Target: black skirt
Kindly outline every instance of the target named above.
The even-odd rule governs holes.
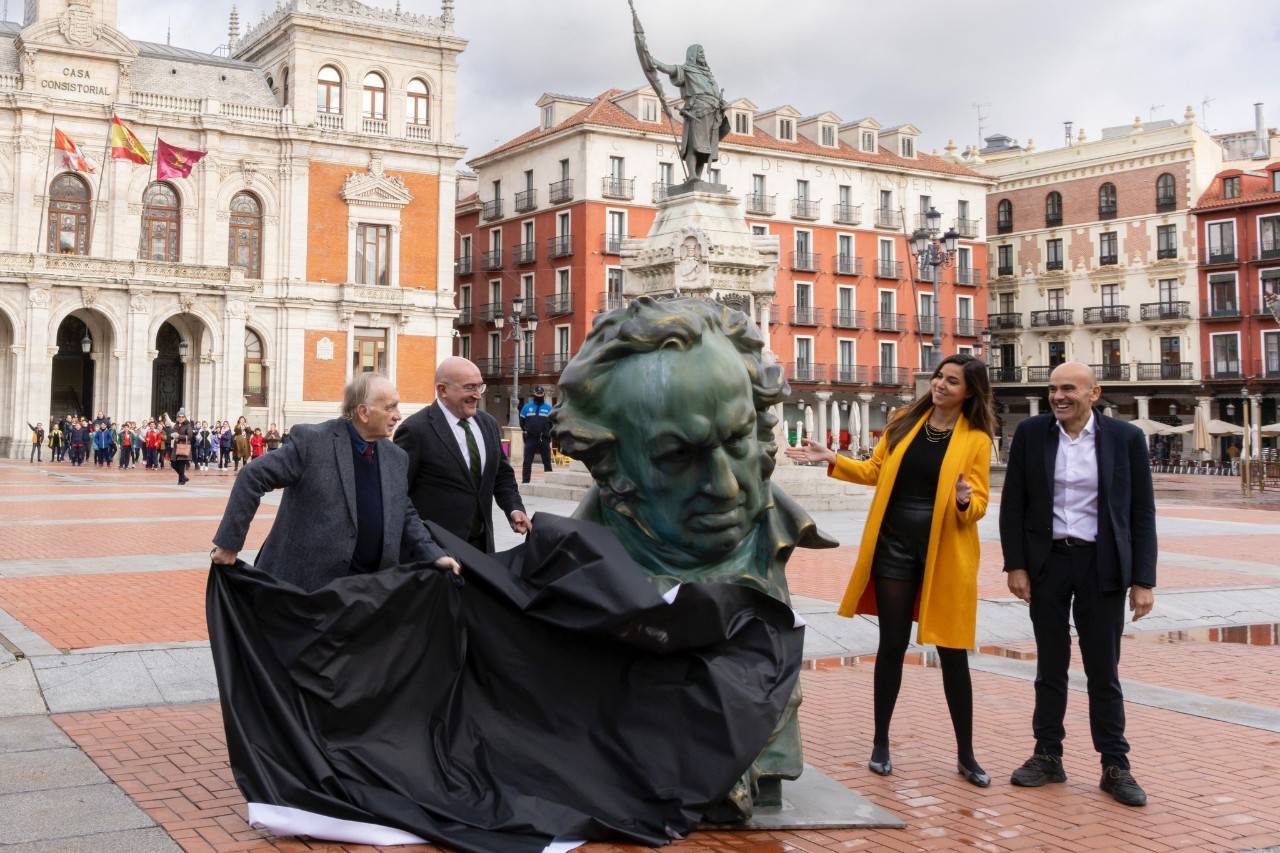
[[[923,579],[932,523],[933,499],[929,499],[897,495],[891,499],[880,528],[871,572],[874,577],[919,582]]]

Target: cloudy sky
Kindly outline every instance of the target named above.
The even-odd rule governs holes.
[[[1265,102],[1269,126],[1280,126],[1280,87],[1272,71],[1280,43],[1280,3],[1272,0],[1078,0],[970,0],[899,2],[884,0],[634,0],[656,57],[675,62],[693,40],[703,44],[715,76],[729,99],[746,96],[762,109],[788,102],[806,115],[830,109],[847,121],[870,114],[886,126],[911,121],[923,131],[923,149],[942,148],[950,137],[961,147],[978,141],[978,103],[986,134],[1001,132],[1043,148],[1061,145],[1064,120],[1096,137],[1104,126],[1132,123],[1134,116],[1180,119],[1189,103],[1207,128],[1214,132],[1252,128],[1254,101]],[[537,124],[536,100],[544,90],[591,96],[611,87],[630,88],[643,83],[633,48],[630,17],[625,0],[456,0],[457,32],[471,42],[459,61],[458,141],[474,156]],[[173,44],[208,50],[225,42],[229,0],[171,0]],[[166,23],[151,0],[120,0],[120,27],[136,39],[164,41]],[[242,0],[241,21],[252,22],[276,0]],[[405,9],[437,15],[440,0],[401,0]]]

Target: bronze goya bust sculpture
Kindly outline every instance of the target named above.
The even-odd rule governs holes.
[[[552,414],[553,434],[562,452],[585,463],[596,482],[574,515],[605,525],[664,590],[683,582],[740,583],[790,603],[784,564],[795,547],[836,547],[797,504],[769,482],[775,464],[774,415],[769,409],[790,393],[780,365],[764,359],[762,335],[746,314],[714,302],[697,299],[656,300],[644,297],[598,318],[579,353],[566,367],[560,381],[561,400]],[[754,796],[764,789],[766,801],[775,797],[781,779],[796,779],[804,767],[797,715],[800,699],[799,685],[767,746],[748,773],[709,818],[722,822],[750,816]]]

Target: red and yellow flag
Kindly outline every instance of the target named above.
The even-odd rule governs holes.
[[[110,133],[111,158],[126,159],[138,164],[146,165],[151,163],[151,155],[137,138],[117,116],[113,115]]]
[[[73,140],[55,127],[54,148],[63,152],[66,167],[78,172],[89,173],[95,172],[94,165]]]
[[[205,157],[208,152],[192,149],[187,149],[171,145],[161,139],[157,138],[156,160],[157,164],[157,180],[163,180],[174,177],[187,178],[195,164]]]

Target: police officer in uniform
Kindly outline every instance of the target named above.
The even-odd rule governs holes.
[[[550,442],[550,435],[552,404],[545,399],[545,390],[543,386],[536,386],[533,399],[523,405],[520,412],[520,422],[523,433],[524,447],[523,475],[522,482],[528,484],[531,480],[531,472],[534,455],[540,451],[545,472],[550,472],[552,468]]]

